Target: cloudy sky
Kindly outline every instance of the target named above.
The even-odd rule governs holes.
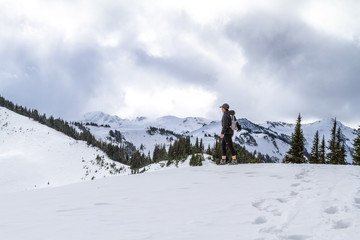
[[[126,118],[140,116],[157,117],[165,115],[205,117],[218,120],[221,116],[218,106],[227,101],[240,117],[245,117],[255,122],[263,122],[269,120],[295,122],[299,111],[305,121],[334,117],[355,128],[360,124],[360,1],[354,0],[282,1],[278,0],[260,1],[162,0],[143,1],[97,0],[88,1],[82,0],[28,0],[24,1],[0,0],[0,94],[16,103],[37,109],[42,112],[71,120],[80,118],[81,114],[92,111],[100,111]]]

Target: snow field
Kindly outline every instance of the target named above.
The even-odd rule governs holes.
[[[13,240],[22,239],[154,239],[225,239],[264,240],[279,239],[300,240],[311,239],[318,240],[339,239],[353,240],[358,239],[360,232],[360,168],[355,166],[260,164],[218,166],[206,161],[203,167],[181,167],[135,175],[114,177],[60,187],[13,193],[0,193],[0,238]]]

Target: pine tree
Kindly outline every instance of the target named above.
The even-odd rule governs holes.
[[[262,157],[261,153],[258,153],[256,157],[253,162],[254,163],[262,163]]]
[[[142,167],[143,166],[141,153],[138,151],[136,151],[132,156],[130,160],[130,166],[132,170],[138,169]]]
[[[333,127],[331,133],[331,138],[329,141],[329,145],[328,149],[329,151],[326,157],[329,164],[346,164],[346,152],[344,140],[343,141],[340,125],[337,129],[337,123],[335,118]]]
[[[199,140],[197,136],[196,140],[193,152],[195,153],[199,153],[200,151],[199,152],[200,149],[199,144]]]
[[[164,144],[161,149],[161,157],[162,159],[166,159],[168,156],[165,144]]]
[[[340,157],[341,159],[340,153],[342,140],[341,137],[341,131],[339,126],[337,129],[335,145],[335,149],[334,153],[335,157],[336,161],[335,159],[335,164],[340,164],[341,160]]]
[[[320,159],[319,144],[319,133],[317,130],[314,137],[313,145],[309,159],[309,163],[314,164],[318,164],[320,163]]]
[[[153,160],[154,162],[158,162],[160,158],[160,150],[159,145],[156,144],[153,151]]]
[[[343,141],[342,143],[339,154],[339,164],[345,165],[347,164],[346,159],[347,154],[346,153],[345,144]]]
[[[214,147],[212,153],[213,158],[217,160],[221,159],[222,154],[221,149],[221,142],[218,140],[217,139]]]
[[[192,146],[190,138],[190,136],[187,136],[185,139],[185,152],[186,156],[184,157],[186,157],[192,153]]]
[[[326,163],[326,151],[325,138],[324,135],[319,149],[319,163],[324,164]]]
[[[301,128],[301,116],[299,113],[297,120],[297,121],[294,132],[291,137],[290,149],[289,150],[285,156],[283,160],[284,163],[305,163],[306,161],[305,157],[304,156],[304,139],[303,132]]]
[[[346,163],[346,154],[345,145],[344,141],[342,137],[340,126],[339,126],[337,131],[336,142],[335,147],[336,145],[336,156],[337,162],[335,163],[345,165]]]
[[[329,151],[326,156],[327,162],[327,163],[331,164],[335,164],[337,163],[336,144],[336,136],[337,122],[335,117],[333,127],[331,131],[331,139],[329,140],[329,144],[328,149]]]
[[[209,155],[213,154],[212,153],[212,151],[209,143],[207,151],[205,152]]]
[[[358,165],[360,165],[360,125],[358,129],[358,134],[354,141],[353,148],[354,146],[354,152],[352,156],[353,158],[353,164]]]
[[[201,154],[192,154],[192,156],[189,163],[190,166],[202,166],[202,161],[204,161],[203,155]]]
[[[153,162],[157,162],[165,160],[167,157],[167,153],[165,145],[160,145],[156,144],[154,149],[153,152]]]
[[[203,153],[204,153],[204,147],[203,140],[201,137],[200,142],[200,152]]]

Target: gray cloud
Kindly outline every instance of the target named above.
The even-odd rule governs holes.
[[[183,82],[200,83],[204,85],[208,86],[212,84],[217,81],[215,69],[211,67],[212,63],[203,59],[202,56],[172,57],[157,57],[151,56],[145,52],[141,50],[136,50],[133,52],[137,63],[140,67],[148,67],[160,72],[169,75],[178,80]]]
[[[0,87],[1,94],[19,104],[25,105],[53,115],[72,119],[77,118],[90,101],[94,101],[94,97],[100,101],[104,100],[104,104],[96,104],[103,109],[92,109],[106,111],[109,102],[119,105],[118,101],[123,101],[124,93],[120,87],[131,80],[131,84],[144,84],[144,79],[138,79],[136,74],[131,75],[131,71],[136,72],[149,72],[149,76],[146,80],[147,84],[160,81],[155,77],[163,78],[168,75],[167,81],[176,81],[177,83],[200,84],[207,86],[216,81],[216,73],[210,62],[194,49],[190,48],[181,54],[167,57],[155,57],[148,54],[146,47],[138,38],[146,29],[139,22],[138,18],[144,13],[144,9],[136,3],[132,5],[110,1],[102,4],[94,12],[94,19],[90,22],[80,24],[74,21],[75,26],[80,25],[79,33],[69,32],[73,35],[68,42],[66,32],[58,31],[56,27],[43,25],[26,17],[14,18],[4,15],[2,17],[9,29],[16,29],[5,37],[0,35],[0,41],[3,46],[0,50],[0,64],[3,71]],[[166,13],[164,17],[169,16],[167,23],[170,27],[179,28],[189,32],[194,30],[195,24],[184,14],[174,15]],[[106,38],[112,35],[119,37],[120,41],[114,46],[102,45],[97,38]],[[107,97],[101,99],[101,95],[106,94],[107,85],[111,86],[115,81],[117,86],[112,91],[112,101]],[[40,39],[32,35],[26,36],[22,35],[27,28],[39,31]],[[116,69],[122,69],[123,59],[127,59],[126,64],[132,67],[126,70],[126,77]],[[98,89],[102,89],[103,93],[97,94]],[[171,38],[163,41],[171,42]]]
[[[30,48],[23,43],[15,43],[11,43],[13,47],[1,52],[0,64],[2,67],[16,76],[11,79],[3,79],[0,81],[9,81],[5,86],[0,87],[6,97],[19,104],[38,109],[42,112],[67,118],[79,114],[89,97],[93,95],[99,80],[103,72],[102,65],[102,55],[97,49],[91,46],[70,46],[59,44],[51,50],[51,54],[47,55],[42,59],[37,56],[36,49]]]
[[[139,1],[130,5],[126,2],[106,1],[90,5],[85,15],[92,16],[85,21],[81,18],[73,25],[78,27],[70,30],[63,26],[46,25],[46,21],[32,21],[33,16],[16,17],[6,16],[7,11],[2,12],[0,26],[6,29],[0,33],[0,93],[17,103],[38,109],[42,112],[71,119],[75,118],[85,109],[111,111],[121,108],[125,101],[125,87],[133,89],[147,84],[151,86],[158,84],[171,87],[196,85],[219,99],[213,111],[208,111],[208,117],[214,118],[219,115],[217,106],[227,101],[241,112],[241,117],[246,117],[254,121],[295,119],[299,111],[307,118],[324,118],[336,116],[343,121],[359,121],[360,115],[358,104],[360,97],[357,93],[359,87],[360,56],[359,43],[348,41],[312,28],[302,20],[296,10],[289,13],[289,9],[300,6],[291,4],[275,13],[266,10],[244,15],[224,14],[229,21],[215,20],[208,24],[199,24],[183,9],[149,9]],[[38,39],[38,34],[26,35],[28,29],[18,29],[25,24],[32,31],[39,31],[43,36]],[[112,41],[112,35],[119,39],[112,45],[103,44],[108,40]],[[95,102],[103,102],[94,107],[86,106]],[[74,9],[81,9],[85,6],[75,4]],[[159,50],[160,54],[152,54],[152,49]],[[69,1],[67,7],[74,7]],[[70,40],[66,38],[69,30]],[[138,116],[143,113],[134,111]]]
[[[296,112],[301,112],[309,117],[323,118],[336,115],[346,122],[354,118],[360,119],[360,113],[358,105],[360,98],[358,91],[360,84],[359,78],[360,72],[360,49],[356,42],[350,42],[315,30],[309,26],[296,16],[277,16],[261,12],[256,14],[247,15],[231,22],[226,29],[227,36],[242,48],[248,61],[244,69],[244,74],[256,80],[256,75],[260,72],[264,75],[270,76],[268,82],[282,86],[295,97],[301,99],[297,106],[292,106],[288,104],[289,99],[284,99],[285,104],[273,102],[274,109],[283,108],[283,116],[291,114],[295,116]],[[273,92],[274,95],[282,93]]]

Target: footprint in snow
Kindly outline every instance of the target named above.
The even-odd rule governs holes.
[[[277,198],[276,200],[281,203],[285,203],[289,201],[288,200],[284,198]]]
[[[325,210],[324,212],[328,214],[336,214],[338,211],[338,207],[334,206],[332,206],[326,209]]]
[[[354,197],[354,202],[355,204],[354,205],[358,208],[360,208],[360,198],[356,197],[355,199]]]
[[[260,210],[262,210],[261,207],[261,205],[266,201],[263,199],[252,203],[252,206]]]
[[[306,180],[302,180],[302,182],[309,183],[312,181],[308,179]]]
[[[104,202],[100,202],[98,203],[94,203],[95,206],[105,206],[110,205],[112,204]]]
[[[259,232],[263,233],[278,234],[282,233],[283,231],[283,229],[276,226],[272,226],[270,227],[269,227],[261,229],[260,230]]]
[[[295,178],[299,180],[299,179],[303,179],[304,178],[304,174],[300,173],[300,174],[295,175]]]
[[[314,188],[311,187],[308,187],[306,188],[304,187],[299,190],[301,191],[310,191]]]
[[[309,171],[304,169],[301,171],[301,172],[295,175],[295,179],[299,179],[297,180],[303,179],[307,176]]]
[[[341,220],[334,222],[334,224],[333,229],[345,229],[350,227],[351,225],[351,223],[349,221],[345,220]]]
[[[271,212],[273,216],[282,216],[282,213],[278,210],[274,209],[276,210],[272,210]]]
[[[310,238],[310,236],[302,235],[291,235],[289,236],[285,239],[292,240],[305,240]]]
[[[299,180],[303,179],[307,176],[306,172],[302,172],[300,173],[295,175],[295,179]]]
[[[263,224],[267,222],[267,219],[263,216],[259,216],[261,217],[257,217],[253,222],[253,224],[258,225]]]
[[[62,209],[55,211],[57,212],[64,213],[68,212],[83,211],[87,209],[85,208],[72,208],[70,209]]]
[[[291,191],[290,196],[297,196],[299,193],[295,191]]]

